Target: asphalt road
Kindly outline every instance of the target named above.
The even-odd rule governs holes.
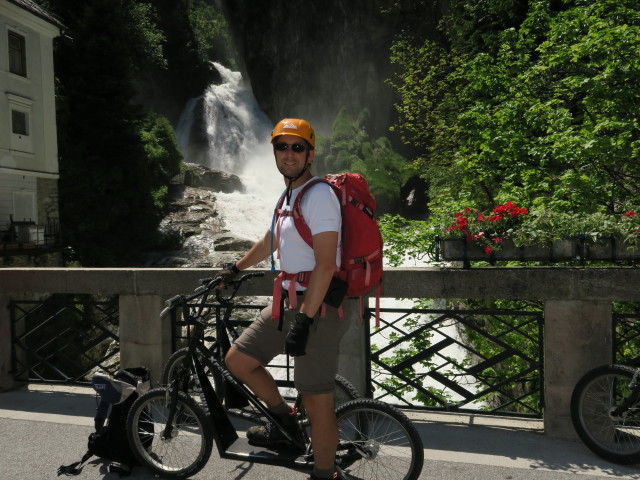
[[[559,480],[640,479],[640,466],[621,466],[599,459],[578,442],[548,438],[543,435],[538,421],[508,419],[477,415],[409,413],[422,437],[425,448],[425,465],[420,479],[455,480]],[[86,450],[86,440],[92,429],[92,419],[95,409],[94,395],[90,388],[68,387],[32,384],[16,390],[0,393],[0,480],[41,480],[58,479],[56,472],[58,466],[79,461]],[[196,480],[214,479],[229,480],[304,480],[307,474],[282,468],[229,460],[221,460],[214,449],[210,461],[202,471],[192,478]],[[118,474],[106,472],[107,463],[95,458],[82,470],[79,480],[117,480]],[[142,467],[136,467],[128,478],[132,480],[149,480],[157,478]]]

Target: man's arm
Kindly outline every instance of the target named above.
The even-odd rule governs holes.
[[[337,269],[336,260],[339,232],[328,231],[313,235],[313,247],[316,264],[311,274],[302,304],[299,311],[310,317],[314,316],[322,304],[332,278]]]
[[[269,229],[262,239],[258,240],[242,258],[236,262],[236,267],[240,270],[244,270],[266,259],[272,252],[271,232]],[[277,245],[273,244],[273,249],[275,249]]]

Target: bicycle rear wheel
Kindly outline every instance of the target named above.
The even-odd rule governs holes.
[[[605,365],[594,369],[585,374],[575,386],[571,402],[571,415],[576,432],[587,447],[602,458],[616,463],[631,464],[640,462],[640,404],[632,402],[622,411],[618,412],[617,408],[635,392],[630,385],[636,369],[620,365]]]
[[[424,462],[424,453],[422,441],[414,425],[401,411],[390,405],[371,399],[359,399],[346,403],[336,410],[339,434],[339,444],[336,460],[344,479],[389,480],[415,480],[419,478]]]
[[[178,392],[177,406],[172,425],[173,429],[169,439],[162,439],[170,412],[170,397],[165,388],[158,388],[149,391],[138,398],[132,406],[127,419],[127,435],[129,443],[137,460],[162,477],[180,479],[192,476],[205,466],[211,454],[213,445],[213,435],[210,421],[200,406],[191,398],[183,392]]]

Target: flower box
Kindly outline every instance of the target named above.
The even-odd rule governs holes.
[[[640,259],[640,240],[633,244],[622,243],[614,238],[610,238],[606,239],[602,239],[594,244],[587,243],[585,246],[585,255],[586,259],[591,260],[616,261],[617,260],[636,260]]]
[[[518,246],[510,239],[503,239],[500,249],[493,249],[490,254],[486,253],[483,247],[468,241],[464,238],[450,238],[440,240],[440,250],[442,258],[449,261],[487,261],[491,262],[498,261],[564,261],[576,259],[577,251],[576,241],[569,239],[556,241],[553,245],[547,247],[541,246]]]

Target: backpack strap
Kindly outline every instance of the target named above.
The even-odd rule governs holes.
[[[296,282],[303,286],[307,287],[311,272],[288,273],[284,272],[281,272],[274,280],[272,315],[272,319],[282,321],[283,311],[282,312],[283,298],[282,292],[283,288],[283,283],[285,280],[289,280],[289,285],[287,290],[290,308],[297,308],[297,294],[295,286]]]
[[[322,178],[316,178],[306,184],[297,196],[292,209],[291,210],[295,226],[299,234],[306,243],[313,249],[312,237],[310,229],[303,217],[300,205],[302,199],[305,193],[316,184],[321,183],[329,185],[335,192],[339,199],[341,198],[339,188]]]
[[[57,472],[57,476],[63,475],[72,476],[76,476],[81,473],[85,463],[94,455],[89,449],[84,455],[81,460],[81,461],[73,463],[69,465],[63,465],[58,468]]]

